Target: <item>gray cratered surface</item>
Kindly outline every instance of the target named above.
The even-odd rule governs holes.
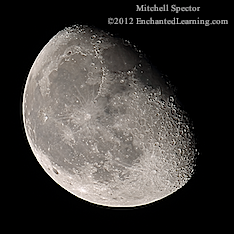
[[[194,160],[196,152],[193,133],[187,116],[178,103],[173,91],[157,72],[137,49],[127,41],[115,38],[111,35],[102,31],[85,26],[75,26],[62,30],[50,40],[37,57],[30,71],[26,84],[23,101],[23,116],[27,137],[31,147],[37,159],[47,173],[59,184],[74,195],[93,203],[109,206],[135,206],[149,203],[160,199],[172,193],[182,187],[192,176],[194,169]]]

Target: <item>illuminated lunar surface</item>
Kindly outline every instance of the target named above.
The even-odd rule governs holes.
[[[66,190],[80,198],[93,203],[107,206],[120,207],[126,207],[137,206],[153,202],[171,194],[186,184],[193,174],[195,163],[196,151],[192,127],[185,111],[182,110],[172,89],[140,51],[129,42],[115,37],[97,29],[86,26],[74,26],[61,31],[50,40],[37,57],[29,73],[25,88],[23,99],[23,118],[27,137],[32,150],[38,161],[49,176]]]

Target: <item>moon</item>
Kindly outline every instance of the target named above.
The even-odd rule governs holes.
[[[94,27],[75,25],[59,32],[46,44],[37,57],[29,73],[26,83],[23,96],[23,118],[27,139],[36,158],[47,174],[56,182],[65,189],[76,196],[89,202],[100,205],[114,207],[133,207],[151,203],[161,199],[175,192],[187,183],[194,173],[196,153],[197,152],[192,124],[190,119],[178,100],[172,87],[139,49],[127,40],[115,37],[111,34]]]

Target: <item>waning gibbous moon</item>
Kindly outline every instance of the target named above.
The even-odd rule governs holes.
[[[144,54],[128,41],[117,38],[110,34],[93,27],[83,26],[74,26],[62,30],[49,41],[41,51],[35,61],[29,73],[25,87],[23,99],[23,119],[27,138],[32,150],[38,161],[49,176],[66,190],[80,198],[95,204],[116,207],[131,207],[151,203],[167,196],[184,186],[194,173],[196,149],[192,124],[187,114],[182,108],[171,86],[146,58]]]

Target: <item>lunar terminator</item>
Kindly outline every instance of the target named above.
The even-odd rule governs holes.
[[[115,37],[110,34],[92,27],[78,25],[61,31],[51,39],[38,55],[29,73],[24,92],[23,101],[23,119],[28,141],[38,161],[49,176],[66,190],[80,198],[93,203],[107,206],[120,207],[126,207],[137,206],[153,202],[171,194],[185,185],[194,173],[196,150],[193,128],[186,112],[182,109],[172,88],[150,62],[146,59],[145,55],[129,42]]]

